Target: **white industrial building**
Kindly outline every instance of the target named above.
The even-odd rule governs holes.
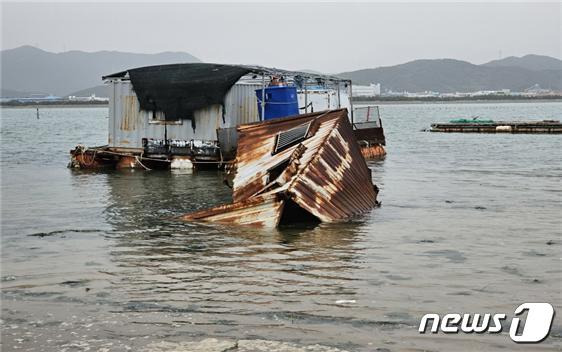
[[[371,83],[371,84],[367,86],[357,85],[353,85],[353,95],[355,96],[372,97],[381,95],[381,87],[380,83]]]

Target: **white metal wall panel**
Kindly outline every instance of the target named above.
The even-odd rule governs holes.
[[[227,122],[223,127],[234,127],[240,124],[250,123],[259,121],[259,114],[257,104],[257,98],[255,92],[256,89],[261,89],[261,84],[236,84],[230,89],[225,98],[226,118]]]
[[[258,121],[257,99],[255,93],[255,89],[259,89],[261,85],[249,84],[237,84],[232,87],[225,97],[225,119],[223,123],[222,105],[215,105],[194,111],[195,129],[193,129],[191,120],[183,120],[177,124],[150,123],[151,112],[141,111],[130,81],[117,81],[110,82],[111,87],[110,91],[109,128],[108,144],[113,147],[128,148],[142,148],[142,138],[189,140],[193,139],[206,140],[217,140],[216,128],[233,127],[239,124]]]
[[[129,81],[111,81],[110,98],[108,144],[113,147],[128,148],[142,148],[142,138],[156,139],[201,140],[217,140],[217,128],[228,128],[243,124],[259,121],[259,115],[255,90],[261,88],[261,84],[237,83],[229,91],[225,97],[225,120],[223,122],[222,105],[213,105],[194,112],[195,128],[194,130],[191,120],[182,120],[175,124],[153,123],[149,122],[152,112],[141,111],[138,100]],[[337,92],[332,90],[317,91],[311,90],[308,94],[308,101],[313,103],[314,111],[318,111],[338,108]],[[349,99],[343,89],[341,93],[342,107],[349,107]],[[304,107],[304,91],[298,93],[299,107]]]
[[[109,118],[109,145],[113,147],[132,148],[140,148],[142,145],[141,141],[142,119],[147,117],[147,113],[138,111],[138,102],[129,82],[125,81],[116,81],[111,83],[112,87],[110,101],[111,108]]]

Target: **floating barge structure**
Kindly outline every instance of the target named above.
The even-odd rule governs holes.
[[[241,225],[249,225],[273,227],[288,222],[311,221],[331,222],[340,221],[367,212],[377,204],[378,189],[372,182],[371,171],[368,167],[357,143],[345,109],[308,114],[293,118],[279,119],[239,126],[239,136],[238,153],[234,163],[229,171],[233,177],[233,203],[218,206],[182,216],[180,219],[186,221],[205,221]]]
[[[237,126],[291,116],[336,109],[347,108],[349,112],[349,120],[364,157],[380,157],[384,155],[385,138],[377,106],[352,107],[352,82],[338,77],[255,66],[192,63],[153,66],[131,69],[102,77],[110,89],[108,129],[108,145],[96,147],[78,146],[70,152],[71,158],[70,167],[87,169],[110,168],[190,168],[208,165],[224,165],[235,158],[238,144],[238,133]]]
[[[446,132],[469,133],[507,133],[520,134],[524,133],[529,134],[558,134],[562,133],[562,122],[555,120],[531,121],[504,121],[482,120],[476,120],[461,119],[457,120],[453,120],[448,123],[436,123],[431,125],[430,132]]]

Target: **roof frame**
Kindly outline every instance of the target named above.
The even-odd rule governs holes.
[[[219,65],[237,67],[246,69],[250,72],[259,75],[265,75],[272,76],[276,75],[298,77],[311,80],[318,80],[335,83],[351,83],[351,80],[338,77],[339,76],[312,73],[299,71],[294,71],[276,68],[253,65],[237,65],[208,63],[211,65]],[[121,79],[128,78],[128,73],[129,69],[104,76],[102,76],[102,80]],[[168,66],[166,65],[153,65],[156,66]],[[183,65],[190,65],[190,63],[186,63]],[[174,66],[178,64],[170,64]]]

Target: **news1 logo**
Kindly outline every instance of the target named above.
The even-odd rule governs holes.
[[[445,333],[459,333],[459,331],[466,333],[497,333],[502,332],[503,328],[501,322],[507,318],[506,314],[462,314],[452,313],[444,315],[442,319],[438,314],[431,313],[423,315],[419,327],[419,333],[425,333],[429,325],[431,333],[436,333],[440,330]],[[537,343],[542,341],[549,335],[555,313],[553,307],[548,303],[524,303],[517,307],[510,325],[509,333],[510,337],[514,342],[521,343]],[[527,311],[526,321],[522,324],[520,317]]]

